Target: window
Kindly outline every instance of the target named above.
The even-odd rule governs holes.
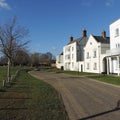
[[[96,70],[97,70],[97,63],[94,63],[93,69]]]
[[[72,47],[72,52],[74,49],[74,47]]]
[[[68,51],[70,51],[70,47],[68,47]]]
[[[120,43],[117,43],[116,46],[116,48],[120,48]]]
[[[120,47],[120,44],[118,42],[118,47]]]
[[[70,46],[67,46],[65,50],[65,52],[70,52]]]
[[[70,59],[70,55],[69,54],[65,56],[65,60],[69,60]]]
[[[96,51],[93,51],[93,58],[96,58]]]
[[[115,31],[115,37],[119,36],[119,28],[116,28]]]
[[[70,59],[70,55],[68,55],[68,59]]]
[[[89,52],[87,52],[87,60],[89,57]]]

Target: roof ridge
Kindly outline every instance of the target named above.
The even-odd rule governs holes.
[[[66,45],[72,44],[72,43],[81,41],[83,38],[89,38],[87,36],[85,37],[81,37],[77,38],[71,42],[70,42]]]
[[[104,43],[110,43],[110,37],[105,37],[105,38],[102,36],[97,36],[93,35],[93,36],[97,42]]]

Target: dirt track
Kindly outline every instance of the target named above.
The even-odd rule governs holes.
[[[117,101],[120,100],[120,87],[118,86],[114,86],[107,84],[106,84],[89,79],[85,77],[79,77],[65,74],[61,73],[60,74],[47,72],[37,71],[32,71],[30,74],[37,78],[41,79],[50,84],[57,90],[61,93],[65,106],[69,116],[70,120],[113,120],[120,120],[120,109],[115,109],[115,108],[117,105]]]

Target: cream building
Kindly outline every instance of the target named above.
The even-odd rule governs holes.
[[[61,54],[56,56],[56,67],[59,69],[64,69],[63,62],[63,51]]]
[[[118,20],[112,23],[112,25],[111,23],[109,27],[110,29],[110,50],[109,50],[106,52],[107,56],[107,74],[111,74],[109,73],[113,74],[117,74],[120,75],[120,19],[118,19]]]
[[[106,57],[105,59],[106,55],[106,50],[109,50],[110,48],[110,42],[109,37],[106,37],[106,33],[107,32],[103,31],[101,36],[97,36],[91,35],[90,36],[87,42],[85,47],[84,48],[84,55],[85,53],[84,58],[85,56],[84,61],[85,72],[96,73],[106,73]]]
[[[87,35],[87,31],[85,30],[83,30],[82,33],[82,37],[79,38],[74,40],[72,36],[71,35],[69,43],[65,46],[63,48],[63,56],[64,66],[64,70],[78,71],[79,69],[79,62],[82,62],[81,64],[83,67],[81,67],[82,71],[81,69],[82,72],[84,67],[83,61],[82,63],[83,60],[84,62],[84,47],[88,39]]]

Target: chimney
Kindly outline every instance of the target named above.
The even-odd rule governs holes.
[[[106,38],[106,31],[103,31],[102,33],[102,37],[105,38]]]
[[[82,37],[87,37],[87,32],[84,28],[82,32]]]
[[[70,40],[71,43],[73,41],[73,37],[71,35]]]

